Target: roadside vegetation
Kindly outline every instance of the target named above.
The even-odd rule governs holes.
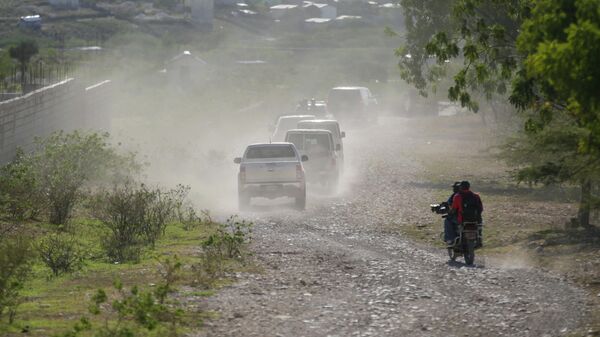
[[[451,83],[447,89],[448,98],[477,113],[483,105],[495,112],[504,106],[510,106],[505,112],[520,117],[521,129],[511,135],[503,147],[502,156],[514,170],[513,175],[516,181],[531,184],[578,186],[580,190],[579,209],[575,220],[576,224],[594,231],[590,221],[590,211],[600,208],[599,197],[592,192],[599,187],[600,157],[600,118],[598,97],[596,93],[598,86],[597,43],[600,39],[600,19],[597,0],[564,1],[547,0],[535,2],[525,1],[483,1],[461,0],[444,2],[404,0],[402,4],[407,20],[406,42],[397,52],[402,77],[424,94],[437,88],[437,82],[445,78],[451,78]]]
[[[8,336],[24,333],[34,336],[62,335],[66,336],[161,335],[176,336],[201,326],[202,319],[212,315],[197,305],[182,305],[183,298],[209,296],[213,290],[226,283],[228,272],[252,268],[246,247],[251,238],[251,224],[233,216],[222,224],[213,220],[208,211],[197,211],[188,198],[189,188],[180,185],[168,190],[160,186],[149,186],[140,180],[142,168],[134,153],[125,153],[112,145],[108,134],[60,132],[36,141],[36,149],[30,153],[19,151],[14,161],[0,169],[0,334]]]

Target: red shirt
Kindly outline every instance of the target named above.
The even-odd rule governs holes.
[[[457,218],[459,223],[462,223],[463,219],[462,215],[463,209],[462,201],[463,199],[463,195],[471,194],[475,197],[477,204],[479,212],[479,214],[482,214],[483,210],[483,208],[481,200],[479,195],[469,190],[462,190],[455,194],[453,198],[452,209],[456,211],[457,213]]]

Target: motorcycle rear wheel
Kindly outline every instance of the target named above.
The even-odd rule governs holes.
[[[475,256],[474,252],[475,250],[475,241],[471,240],[468,240],[466,244],[466,249],[464,253],[465,264],[471,266],[469,265],[473,265]]]
[[[456,255],[454,251],[454,248],[447,248],[448,254],[451,261],[455,261],[456,259]]]

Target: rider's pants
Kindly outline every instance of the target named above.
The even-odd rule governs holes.
[[[457,235],[456,230],[457,232],[457,224],[454,219],[450,217],[446,217],[444,220],[444,239],[446,242],[450,241],[454,241]]]

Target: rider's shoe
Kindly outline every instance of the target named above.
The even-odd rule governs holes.
[[[450,248],[454,247],[454,241],[452,240],[448,240],[447,242],[446,240],[447,247]]]

